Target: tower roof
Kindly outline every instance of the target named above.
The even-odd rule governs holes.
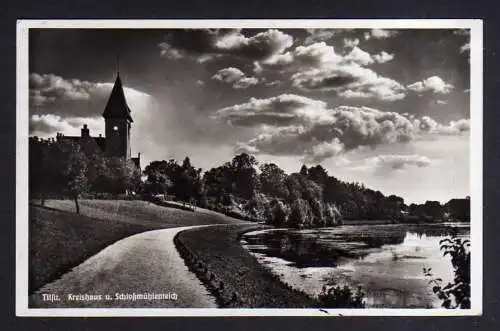
[[[114,85],[103,113],[103,118],[120,118],[127,119],[131,122],[133,122],[132,118],[130,114],[131,113],[130,109],[127,104],[125,96],[121,79],[118,72]]]

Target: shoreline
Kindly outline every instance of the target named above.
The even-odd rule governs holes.
[[[208,227],[187,230],[179,232],[174,238],[174,244],[188,267],[215,297],[220,308],[319,308],[319,303],[308,295],[279,280],[279,277],[273,274],[263,266],[239,244],[240,236],[246,232],[269,228],[259,224],[241,224],[239,225],[216,225]],[[220,255],[225,253],[225,259]]]

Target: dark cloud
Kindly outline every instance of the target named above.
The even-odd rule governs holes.
[[[171,58],[180,58],[184,56],[192,56],[202,62],[207,59],[213,56],[229,55],[254,60],[262,60],[270,57],[273,55],[281,53],[293,44],[293,37],[276,29],[270,29],[264,32],[260,32],[250,36],[245,36],[240,29],[194,29],[190,30],[173,30],[167,36],[164,42],[159,44],[163,54]]]
[[[379,110],[367,107],[358,107],[342,106],[331,109],[324,102],[296,95],[285,94],[266,99],[259,99],[251,98],[249,102],[224,108],[218,111],[217,117],[237,126],[257,128],[260,133],[254,138],[248,141],[237,145],[237,149],[255,153],[282,155],[299,155],[311,160],[318,161],[325,158],[340,154],[345,151],[357,149],[362,146],[375,147],[383,144],[408,143],[426,135],[457,135],[469,130],[469,121],[464,119],[443,125],[426,116],[418,119],[393,112]]]
[[[113,85],[113,83],[92,82],[65,78],[52,74],[45,74],[31,73],[29,77],[29,101],[30,109],[33,114],[44,114],[48,113],[65,117],[86,117],[101,116]],[[133,98],[140,95],[147,96],[147,94],[125,87],[124,89],[129,98]]]
[[[326,91],[334,91],[340,96],[349,99],[355,98],[358,99],[375,99],[389,101],[402,100],[405,96],[405,88],[399,83],[392,79],[381,76],[369,68],[364,68],[355,64],[338,66],[336,69],[316,69],[305,71],[295,74],[291,77],[294,86],[302,90],[309,91],[317,90]],[[346,84],[339,84],[344,81]]]

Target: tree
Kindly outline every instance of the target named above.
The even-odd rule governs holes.
[[[231,166],[232,172],[232,181],[235,195],[245,199],[251,199],[255,192],[255,191],[259,189],[259,180],[256,169],[258,163],[255,157],[246,153],[242,153],[235,156],[232,160]]]
[[[444,208],[440,203],[439,201],[426,201],[423,207],[424,209],[424,213],[428,216],[432,217],[433,220],[440,219],[442,219],[444,215]]]
[[[191,164],[189,157],[186,157],[183,162],[181,167],[178,167],[173,179],[173,190],[176,197],[178,199],[185,202],[200,201],[202,195],[202,191],[201,168],[195,169]]]
[[[259,176],[261,185],[261,189],[263,193],[268,195],[273,196],[280,198],[286,198],[289,193],[287,188],[285,184],[285,180],[287,176],[286,173],[275,164],[273,163],[267,163],[260,166],[261,172]]]
[[[470,221],[470,198],[468,197],[464,199],[452,199],[446,203],[445,207],[449,215],[452,220]]]
[[[306,165],[302,165],[302,166],[300,170],[300,174],[306,177],[308,176],[308,169]]]
[[[316,166],[309,168],[307,177],[308,179],[313,181],[319,185],[323,186],[328,178],[328,174],[326,170],[320,165],[316,165]]]
[[[324,213],[324,208],[322,200],[316,198],[311,200],[310,204],[312,216],[312,224],[316,227],[323,227],[326,225],[326,221]]]
[[[87,179],[88,161],[86,155],[80,150],[79,145],[69,144],[65,146],[61,145],[63,154],[63,175],[65,179],[67,191],[74,200],[77,214],[80,214],[80,208],[78,199],[80,195],[88,189],[88,177]]]
[[[324,214],[323,212],[325,219],[325,226],[332,226],[340,224],[341,213],[338,209],[334,204],[325,202],[324,205]]]
[[[231,165],[228,161],[224,164],[216,168],[211,169],[204,174],[203,178],[205,193],[208,196],[214,197],[216,201],[220,201],[225,193],[232,193],[233,191],[232,178],[233,174]]]
[[[138,191],[141,185],[140,172],[132,161],[121,157],[105,157],[105,173],[100,177],[104,177],[106,184],[105,191],[110,193],[119,194],[126,193],[124,192]]]
[[[146,188],[150,194],[159,194],[172,193],[176,190],[174,187],[179,175],[181,166],[173,159],[168,160],[170,161],[154,161],[149,164],[145,169],[143,173],[147,176],[146,183]]]
[[[266,208],[265,214],[267,223],[276,227],[280,227],[286,225],[288,218],[289,211],[286,205],[281,201],[275,198],[270,203],[268,208]]]
[[[312,218],[313,218],[311,209],[308,202],[303,199],[296,199],[293,204],[291,210],[290,214],[288,218],[288,226],[295,228],[305,228],[309,227],[312,223]]]

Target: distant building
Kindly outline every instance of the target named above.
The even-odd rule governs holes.
[[[122,83],[119,73],[118,72],[114,85],[103,113],[105,124],[105,138],[100,133],[98,137],[92,137],[86,124],[83,125],[80,136],[66,136],[61,133],[57,133],[56,137],[57,141],[70,141],[80,144],[85,153],[89,154],[96,153],[102,153],[108,157],[117,157],[132,161],[140,170],[140,152],[137,157],[131,157],[130,131],[133,120],[131,116],[131,111],[126,101]]]

